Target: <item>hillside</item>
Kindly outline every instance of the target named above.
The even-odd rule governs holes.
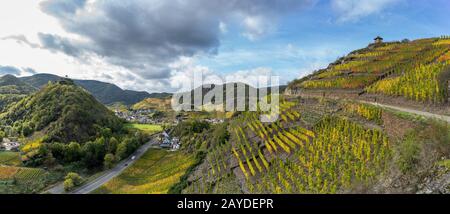
[[[28,94],[33,92],[37,90],[36,88],[22,81],[18,78],[12,75],[5,75],[1,77],[0,78],[0,94]]]
[[[448,173],[443,165],[450,155],[450,148],[448,144],[450,129],[448,124],[422,119],[402,113],[355,102],[326,100],[314,98],[293,98],[282,101],[280,108],[281,115],[275,123],[261,123],[258,116],[263,112],[247,112],[236,115],[225,123],[213,126],[202,125],[195,122],[190,125],[186,122],[178,125],[174,130],[173,134],[181,139],[186,155],[194,153],[202,159],[192,169],[188,170],[179,183],[171,188],[171,193],[289,193],[414,193],[422,191],[445,192]],[[435,181],[439,181],[441,185],[436,185]]]
[[[113,84],[92,80],[74,80],[75,84],[76,84],[82,87],[92,94],[99,101],[104,104],[110,104],[114,103],[119,102],[123,103],[127,105],[131,105],[136,103],[146,98],[151,97],[159,98],[160,97],[165,97],[171,94],[165,93],[154,93],[150,94],[146,92],[140,92],[129,90],[124,90]],[[36,88],[41,88],[45,86],[49,81],[53,82],[61,79],[61,77],[55,75],[49,74],[37,74],[32,76],[19,78],[23,81]]]
[[[448,91],[450,48],[450,38],[434,38],[409,41],[372,44],[365,48],[355,51],[331,64],[328,68],[317,71],[308,76],[290,83],[284,95],[280,97],[280,114],[275,123],[262,123],[259,118],[264,112],[243,112],[234,115],[223,124],[211,126],[185,122],[174,128],[173,134],[181,139],[186,154],[196,153],[204,157],[194,169],[188,170],[179,183],[171,188],[170,193],[348,193],[449,193],[449,188],[450,126],[446,123],[395,110],[383,108],[359,102],[359,100],[384,101],[390,98],[405,105],[416,103],[413,107],[437,106],[441,109],[448,109]]]
[[[26,83],[22,81],[18,78],[12,75],[5,75],[1,77],[0,78],[0,112],[4,111],[7,107],[9,105],[13,103],[18,101],[27,95],[37,90],[37,89]]]
[[[171,110],[171,97],[167,97],[165,98],[147,98],[135,104],[131,107],[134,110],[146,110],[150,109],[160,111],[167,111]]]
[[[2,122],[2,126],[10,126],[15,128],[19,133],[28,136],[37,131],[44,133],[48,137],[44,140],[49,142],[53,141],[67,143],[72,141],[81,142],[85,142],[92,139],[99,132],[101,128],[109,128],[113,130],[117,130],[121,128],[121,121],[110,111],[85,90],[73,84],[70,80],[67,80],[49,84],[36,93],[26,97],[10,107],[5,112],[0,115],[0,119]]]
[[[159,96],[159,94],[150,94],[146,92],[141,92],[129,90],[124,90],[113,84],[92,80],[75,80],[74,82],[88,91],[97,99],[104,104],[109,104],[119,102],[121,102],[127,105],[130,105],[138,102],[145,98],[155,96]]]
[[[437,38],[421,39],[413,41],[391,42],[376,44],[372,44],[365,48],[353,52],[331,64],[327,68],[319,70],[308,76],[294,81],[289,86],[287,91],[291,94],[306,94],[316,93],[319,95],[328,95],[340,97],[350,97],[354,98],[361,96],[374,99],[379,98],[388,98],[404,100],[407,102],[411,102],[435,104],[443,104],[448,102],[448,81],[450,78],[450,39],[445,38]]]
[[[178,98],[178,102],[183,108],[192,109],[201,110],[235,111],[238,106],[244,106],[248,110],[250,105],[249,100],[257,100],[260,93],[262,89],[253,87],[253,86],[240,82],[234,82],[222,85],[208,84],[203,85],[192,90],[188,92],[178,93],[174,94],[175,99]],[[281,93],[285,90],[286,86],[279,86],[279,93]],[[190,97],[190,102],[184,102],[182,97]],[[271,93],[272,88],[268,87],[263,89],[267,91],[267,93]],[[222,99],[216,99],[216,94],[222,95]],[[238,89],[240,92],[243,88],[244,93],[237,94]],[[194,94],[199,94],[201,97],[195,97]],[[194,108],[194,104],[199,105]],[[199,98],[203,99],[202,100],[201,104]]]

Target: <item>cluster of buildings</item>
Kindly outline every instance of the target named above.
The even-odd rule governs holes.
[[[215,124],[222,123],[225,121],[222,119],[213,118],[211,119],[204,119],[204,121],[210,123]]]
[[[160,143],[159,145],[161,148],[170,149],[174,151],[178,150],[180,148],[181,144],[179,140],[179,138],[175,137],[171,138],[167,133],[165,130],[161,135]]]
[[[125,119],[126,121],[144,124],[158,123],[162,122],[161,120],[157,119],[152,119],[150,116],[150,114],[154,113],[155,111],[151,109],[147,110],[132,110],[124,112],[120,111],[114,111],[116,116],[120,118]]]
[[[13,151],[18,151],[19,149],[20,144],[16,141],[8,138],[3,138],[3,139],[0,145],[0,150]]]

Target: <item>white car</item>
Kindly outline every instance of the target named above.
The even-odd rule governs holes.
[[[131,160],[134,160],[135,158],[135,156],[133,156],[132,155]]]

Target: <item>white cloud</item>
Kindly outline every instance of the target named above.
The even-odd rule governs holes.
[[[222,74],[212,70],[205,66],[201,66],[196,64],[195,59],[183,57],[178,61],[170,65],[172,70],[170,81],[168,86],[173,89],[177,92],[183,92],[188,91],[205,84],[222,84],[234,82],[239,82],[243,83],[248,84],[254,87],[259,87],[258,82],[260,78],[268,78],[273,77],[274,73],[271,68],[260,67],[252,69],[246,70],[242,70],[226,74]],[[198,80],[201,75],[201,81],[196,81]]]
[[[227,24],[221,21],[219,24],[219,28],[222,34],[224,34],[228,32],[228,29]]]
[[[195,72],[203,72],[206,82],[218,83],[227,76],[221,72],[197,64],[198,54],[214,54],[221,42],[219,33],[230,35],[232,30],[238,30],[234,34],[240,34],[251,40],[255,40],[276,29],[277,19],[286,13],[298,12],[305,6],[313,4],[311,0],[287,0],[276,2],[269,0],[259,0],[257,5],[252,1],[230,0],[211,1],[207,0],[194,0],[188,4],[178,1],[174,4],[159,0],[147,1],[136,0],[126,4],[121,1],[69,0],[52,0],[43,5],[41,0],[16,0],[0,2],[0,66],[12,66],[22,71],[18,75],[30,75],[32,70],[25,70],[31,68],[38,72],[54,74],[79,79],[92,79],[114,83],[123,88],[136,90],[157,91],[175,91],[181,84],[191,80]],[[271,70],[255,63],[253,68],[230,73],[230,78],[237,81],[250,80],[252,75],[261,74]],[[234,55],[241,58],[241,63],[258,55],[244,50]],[[149,16],[153,17],[151,25],[143,25],[145,21],[149,21]],[[197,14],[186,21],[185,14]],[[274,54],[267,50],[264,54],[268,56]],[[179,12],[174,15],[164,11]],[[232,63],[240,63],[236,57]],[[194,42],[186,41],[187,37],[191,38]],[[106,28],[109,22],[113,28]],[[162,36],[158,38],[158,32],[162,32]],[[45,7],[47,13],[42,12]],[[121,47],[122,42],[127,43]],[[155,53],[157,57],[151,58]],[[207,39],[201,39],[206,35]],[[106,12],[111,13],[110,17]],[[137,35],[132,37],[127,35]]]
[[[254,87],[260,87],[261,82],[258,82],[262,79],[270,79],[271,77],[278,78],[280,78],[279,77],[275,75],[271,68],[261,67],[257,68],[248,70],[243,70],[232,73],[224,76],[224,79],[225,77],[227,83],[234,82],[239,82],[244,83],[250,85]]]
[[[379,13],[391,6],[401,1],[402,0],[331,0],[331,4],[333,9],[338,13],[338,21],[340,22],[357,21],[362,18],[368,16]]]
[[[246,17],[245,17],[242,24],[244,28],[243,36],[252,41],[254,41],[271,32],[274,28],[274,24],[273,22],[268,20],[262,16],[248,16]]]
[[[178,61],[170,64],[169,66],[171,70],[171,76],[169,80],[169,87],[176,90],[178,92],[182,92],[187,91],[200,86],[203,84],[208,84],[220,82],[221,77],[210,70],[208,67],[199,65],[196,64],[194,58],[188,57],[181,57]],[[198,78],[198,76],[202,76],[204,79],[199,82],[195,80],[196,74]]]

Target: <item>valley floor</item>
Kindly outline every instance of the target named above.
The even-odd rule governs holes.
[[[114,178],[120,174],[130,166],[133,164],[150,149],[155,145],[155,139],[153,138],[148,143],[142,146],[134,153],[128,158],[120,162],[115,167],[111,169],[101,173],[101,175],[83,185],[75,190],[70,192],[74,194],[88,194],[97,189]],[[61,194],[65,193],[63,183],[60,183],[55,186],[45,191],[52,194]]]
[[[193,156],[176,151],[175,152],[159,149],[150,149],[137,161],[129,168],[123,171],[123,173],[105,183],[99,188],[92,192],[95,194],[156,194],[167,193],[170,187],[179,181],[180,177],[184,174],[186,170],[193,162]],[[88,193],[85,191],[76,191],[73,193]],[[80,189],[85,190],[85,187]]]

